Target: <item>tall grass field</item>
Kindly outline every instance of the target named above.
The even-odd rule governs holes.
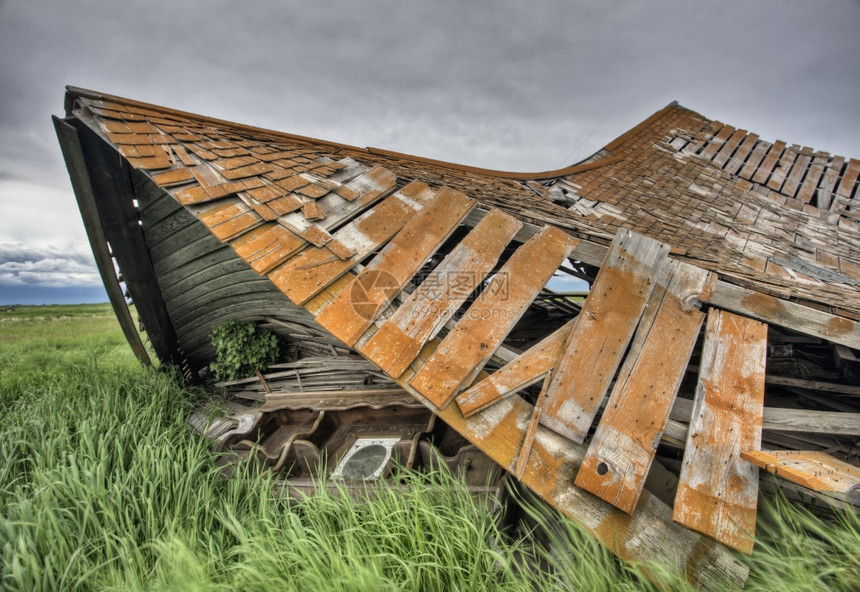
[[[0,587],[5,590],[367,591],[574,590],[578,592],[657,589],[571,524],[538,507],[526,507],[530,526],[551,533],[549,543],[538,545],[527,529],[502,529],[498,513],[472,501],[464,484],[448,474],[413,477],[407,492],[388,492],[369,502],[324,493],[296,502],[275,496],[275,475],[237,468],[228,479],[215,468],[215,453],[187,424],[188,414],[201,394],[182,387],[171,373],[139,366],[126,344],[108,304],[53,307],[23,307],[0,314]],[[751,558],[747,590],[860,590],[860,521],[853,513],[821,517],[774,497],[763,501],[756,547]],[[681,579],[662,581],[663,589],[688,589]]]

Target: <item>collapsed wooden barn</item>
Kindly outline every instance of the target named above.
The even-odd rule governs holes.
[[[747,570],[726,547],[748,552],[753,547],[760,466],[777,475],[785,487],[846,507],[860,506],[858,369],[860,253],[859,161],[775,142],[703,117],[673,102],[587,159],[566,169],[528,174],[487,170],[264,130],[71,87],[56,129],[101,276],[130,344],[143,362],[149,357],[125,297],[129,294],[152,349],[162,362],[177,365],[192,380],[204,379],[215,354],[208,334],[226,319],[250,320],[269,327],[290,343],[292,357],[260,377],[232,385],[238,395],[263,406],[245,408],[216,435],[224,447],[251,438],[276,469],[292,468],[292,482],[311,478],[320,457],[328,455],[333,478],[375,479],[394,463],[469,462],[475,488],[485,482],[494,462],[626,560],[655,558],[708,587],[742,583]],[[584,279],[591,287],[584,302],[572,299],[546,286],[555,274]],[[670,496],[653,494],[643,485],[653,467],[666,465],[678,475]],[[379,457],[372,471],[342,472],[362,448]]]

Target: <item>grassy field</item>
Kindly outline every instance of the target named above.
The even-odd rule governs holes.
[[[229,480],[220,477],[208,446],[187,427],[186,418],[198,395],[180,387],[170,374],[141,367],[132,356],[107,304],[70,307],[23,307],[0,316],[0,588],[11,590],[332,590],[582,590],[648,590],[652,587],[568,522],[553,530],[550,552],[532,544],[531,539],[501,533],[496,516],[473,504],[463,484],[446,474],[416,479],[409,494],[390,494],[365,504],[323,494],[293,504],[273,496],[273,476],[238,470]],[[763,510],[756,550],[748,560],[751,570],[747,590],[856,590],[860,581],[860,519],[850,514],[825,521],[776,499]],[[552,572],[535,568],[550,561],[560,568]],[[539,509],[532,508],[538,523],[547,520]],[[676,580],[669,588],[686,588]]]

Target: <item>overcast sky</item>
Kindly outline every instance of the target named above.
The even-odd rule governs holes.
[[[553,169],[578,161],[673,100],[710,117],[757,133],[767,140],[781,139],[847,156],[860,156],[860,0],[698,2],[656,0],[648,2],[551,0],[368,1],[134,0],[0,0],[0,303],[4,286],[41,284],[82,286],[99,284],[49,115],[62,115],[64,86],[68,84],[234,121],[361,146],[372,146],[490,168],[528,171]]]

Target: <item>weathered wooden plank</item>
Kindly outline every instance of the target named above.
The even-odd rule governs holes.
[[[847,395],[860,396],[860,386],[838,383],[833,383],[822,381],[772,375],[766,377],[766,383],[775,385],[796,387],[825,392],[830,392]]]
[[[694,307],[696,297],[711,289],[717,277],[702,269],[670,260],[652,294],[628,355],[576,478],[575,483],[626,512],[631,512],[637,503],[683,377],[704,318],[704,313]]]
[[[762,429],[766,431],[783,432],[806,432],[833,435],[851,435],[860,436],[860,414],[846,411],[824,411],[803,409],[763,407]],[[681,422],[688,423],[692,415],[693,401],[681,398],[676,398],[671,411],[670,418]]]
[[[357,276],[348,290],[344,290],[332,303],[318,314],[316,321],[345,344],[352,346],[382,311],[448,238],[476,202],[459,192],[449,188],[439,189],[435,198],[408,221],[386,246]]]
[[[794,197],[800,187],[800,183],[804,176],[808,171],[812,156],[811,154],[799,154],[791,170],[788,174],[781,190],[782,193],[791,197]]]
[[[705,159],[711,160],[734,132],[735,132],[735,128],[729,125],[725,125],[720,131],[711,138],[708,144],[702,152],[700,156]]]
[[[751,552],[754,541],[758,487],[758,473],[755,467],[740,457],[741,452],[760,449],[767,337],[767,325],[723,311],[711,309],[709,313],[694,407],[673,515],[675,521],[746,553]]]
[[[773,169],[782,155],[786,145],[785,142],[777,140],[771,147],[768,153],[755,173],[752,178],[753,182],[762,184],[766,183]]]
[[[738,174],[742,178],[751,180],[761,162],[772,145],[768,142],[761,141],[757,142],[742,169]]]
[[[852,320],[744,288],[724,281],[720,281],[707,301],[711,305],[817,337],[853,348],[860,348],[860,327]]]
[[[230,278],[225,281],[214,280],[207,283],[208,290],[195,290],[190,293],[191,297],[171,301],[169,309],[175,324],[186,324],[204,309],[240,303],[252,297],[268,293],[273,299],[277,298],[283,303],[280,292],[265,277],[252,279],[248,278],[247,274],[230,274]],[[310,316],[302,309],[291,307],[296,311],[296,315],[302,315],[311,320]],[[285,309],[284,314],[292,311]]]
[[[247,263],[236,257],[234,252],[225,245],[221,245],[216,242],[216,246],[221,248],[195,259],[177,261],[175,266],[168,268],[156,260],[153,261],[156,271],[159,275],[159,283],[163,296],[166,301],[194,289],[197,283],[205,282],[219,276],[241,271],[245,271],[255,276],[254,272],[249,269]],[[167,268],[162,274],[162,267]],[[218,240],[210,236],[213,241]]]
[[[488,377],[457,396],[456,400],[464,417],[469,417],[508,396],[535,383],[550,372],[559,359],[570,331],[577,321],[578,317],[573,319]]]
[[[318,247],[307,249],[270,272],[268,276],[294,303],[302,305],[318,294],[329,284],[341,276],[397,233],[408,221],[410,217],[432,198],[433,194],[425,184],[413,182],[364,213],[342,228],[333,235],[339,243],[354,251],[355,255],[348,259],[343,259],[326,247]]]
[[[533,412],[526,430],[523,442],[517,457],[514,475],[517,479],[522,480],[524,474],[528,464],[545,404],[547,390],[549,386],[551,377],[548,373],[544,379],[543,385],[534,406]]]
[[[569,255],[578,240],[553,227],[545,227],[515,252],[458,322],[410,384],[439,408],[446,407],[462,386],[466,385],[474,379],[552,275]]]
[[[810,203],[820,180],[826,164],[826,158],[816,154],[797,194],[796,198],[804,203]],[[821,206],[817,203],[813,203],[817,207]]]
[[[722,167],[731,156],[737,147],[746,136],[747,132],[746,130],[738,129],[733,132],[731,136],[720,149],[718,153],[714,157],[712,161],[715,166]]]
[[[856,504],[860,502],[860,468],[820,451],[772,451],[750,450],[741,454],[742,458],[765,470],[782,478],[816,491],[840,494],[851,500]]]
[[[738,173],[759,138],[758,134],[748,134],[738,148],[728,163],[724,168],[725,171],[733,175]]]
[[[553,376],[547,394],[547,405],[541,419],[542,424],[579,443],[583,442],[645,308],[661,268],[667,260],[669,246],[622,228],[616,236],[580,314],[576,327],[571,331],[560,359],[553,372]]]
[[[230,245],[257,273],[264,275],[285,261],[307,244],[304,240],[277,223],[268,223],[230,241]]]
[[[144,232],[147,244],[151,249],[165,242],[169,241],[172,237],[190,235],[194,238],[198,238],[189,226],[197,226],[199,233],[211,234],[196,218],[179,206],[180,209],[165,217],[151,223],[145,212],[141,212],[142,227]],[[173,197],[167,196],[172,202]]]
[[[163,173],[157,174],[152,177],[154,182],[161,187],[170,187],[181,184],[193,182],[194,178],[190,171],[184,167],[179,169],[174,169]]]
[[[52,118],[63,156],[80,210],[85,229],[101,279],[124,335],[135,355],[142,364],[151,365],[151,361],[126,303],[109,250],[104,226],[97,203],[97,192],[91,182],[78,130],[70,123],[55,116]]]
[[[652,560],[672,571],[685,574],[690,581],[704,589],[721,590],[741,587],[749,569],[722,546],[694,532],[672,523],[670,508],[646,490],[641,498],[634,518],[571,483],[585,453],[585,447],[571,442],[538,424],[521,481],[539,497],[576,522],[619,557],[631,561]],[[444,421],[507,470],[513,471],[525,438],[525,433],[534,408],[520,397],[510,397],[466,419],[455,404],[439,409],[408,384],[413,375],[410,369],[396,381],[430,408]],[[433,339],[418,358],[430,358],[439,342]]]
[[[400,376],[416,357],[425,343],[437,335],[445,324],[483,281],[496,263],[505,247],[522,225],[517,219],[495,208],[453,249],[445,259],[399,307],[359,351],[392,376]]]

